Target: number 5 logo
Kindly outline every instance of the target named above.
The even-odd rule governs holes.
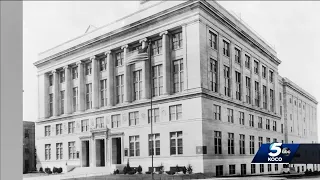
[[[281,151],[280,145],[281,147],[282,143],[272,143],[269,147],[270,153],[269,151],[268,155],[274,157],[280,155]],[[277,152],[274,152],[275,151]]]

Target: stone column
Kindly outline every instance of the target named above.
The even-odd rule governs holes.
[[[171,94],[171,66],[172,62],[170,60],[169,42],[168,31],[165,31],[161,33],[158,35],[162,37],[162,50],[163,68],[163,95],[167,95]]]
[[[254,75],[253,77],[254,71],[254,67],[253,69],[254,63],[254,59],[251,55],[250,60],[250,89],[251,87],[250,92],[251,99],[250,99],[251,101],[251,105],[254,106]]]
[[[259,90],[258,88],[259,92],[259,107],[262,108],[263,108],[263,104],[262,101],[263,99],[262,94],[263,96],[262,91],[263,91],[262,86],[263,88],[262,79],[262,65],[260,61],[258,68],[259,74]]]
[[[221,35],[219,33],[218,38],[218,46],[217,44],[218,52],[218,91],[220,95],[224,95],[224,71],[223,67],[224,69],[223,60],[223,39]]]
[[[78,80],[77,78],[78,82],[78,111],[80,111],[80,112],[85,110],[85,92],[84,75],[84,69],[83,65],[84,66],[83,62],[79,61],[78,63],[77,61],[78,71]]]
[[[98,109],[99,107],[99,72],[100,72],[98,64],[98,59],[94,56],[89,59],[92,61],[92,108],[94,109]]]
[[[70,66],[64,66],[65,76],[65,97],[64,104],[65,110],[65,114],[70,114],[72,111],[72,97],[71,80],[71,71],[69,67]]]
[[[270,93],[269,84],[269,69],[270,68],[266,67],[266,81],[267,79],[266,84],[266,101],[267,107],[266,105],[267,108],[266,109],[270,111],[270,95],[269,91]]]
[[[183,76],[184,82],[184,88],[183,88],[184,90],[188,89],[188,73],[187,66],[188,68],[187,63],[187,28],[185,23],[183,26],[182,24],[182,39],[183,55],[183,62],[184,78]]]
[[[276,71],[274,71],[274,87],[273,85],[274,89],[274,113],[278,114],[280,110],[277,108],[280,108],[280,106],[278,106],[278,101],[280,105],[279,95],[279,91],[278,86],[279,83],[278,78],[278,72]],[[301,105],[302,107],[302,104]]]
[[[108,157],[107,158],[108,154],[108,133],[107,135],[108,131],[106,131],[104,142],[105,149],[105,153],[104,151],[105,157],[104,155],[105,159],[105,164],[104,162],[105,166],[106,167],[107,167]]]
[[[152,96],[151,93],[150,81],[150,76],[152,76],[151,71],[152,73],[152,69],[150,69],[150,65],[151,61],[149,60],[145,61],[144,61],[142,65],[142,78],[143,82],[142,83],[143,92],[142,99],[148,99]],[[144,38],[139,41],[142,45],[142,49],[149,45],[147,43],[147,38]]]
[[[91,141],[92,142],[91,145],[92,149],[91,147],[92,150],[91,151],[91,165],[89,166],[94,167],[96,167],[96,145],[94,136],[92,136]]]
[[[114,78],[115,80],[114,73],[114,60],[113,62],[111,51],[107,51],[106,53],[105,51],[107,66],[107,73],[108,71],[107,80],[107,84],[108,82],[107,89],[107,94],[108,106],[113,106],[114,104]]]
[[[229,86],[230,88],[230,96],[233,100],[236,96],[235,85],[236,85],[235,76],[235,72],[234,63],[235,59],[234,54],[234,47],[235,49],[233,42],[230,42],[230,51],[229,49],[230,57],[230,72],[229,70],[230,82]]]
[[[49,75],[50,74],[46,73],[42,76],[44,76],[43,80],[45,81],[43,81],[44,85],[43,83],[44,93],[43,91],[44,97],[43,96],[44,100],[43,98],[44,107],[44,117],[47,118],[49,117],[49,92],[48,94],[49,90],[48,92],[49,88]],[[39,86],[41,86],[41,83],[39,83]],[[39,99],[41,99],[40,96]],[[39,75],[38,78],[40,77]]]
[[[245,66],[245,54],[243,50],[242,49],[240,53],[241,63],[241,100],[242,102],[246,102],[245,93],[246,95],[246,84],[245,84],[246,82],[244,70]]]
[[[121,49],[123,49],[124,57],[124,66],[123,64],[124,70],[124,79],[123,77],[124,83],[124,102],[127,103],[131,102],[132,99],[131,98],[132,91],[131,84],[132,75],[131,74],[131,65],[128,66],[127,63],[127,57],[128,49],[128,45],[124,45],[126,46],[122,46]]]
[[[53,84],[52,88],[53,96],[53,116],[58,116],[59,114],[59,83],[58,72],[55,70],[52,71],[53,79]]]

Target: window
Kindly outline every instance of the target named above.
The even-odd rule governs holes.
[[[249,69],[250,69],[250,57],[247,55],[245,55],[245,67]]]
[[[49,86],[52,86],[53,84],[53,74],[49,74],[48,79],[49,77]]]
[[[172,46],[173,50],[175,50],[181,48],[182,48],[182,32],[177,32],[179,33],[172,34]]]
[[[142,70],[137,70],[139,71],[134,71],[133,74],[133,100],[139,100],[141,99],[142,91]]]
[[[259,88],[260,90],[259,82],[255,81],[255,105],[258,107],[260,107],[260,95]]]
[[[49,117],[53,116],[53,94],[51,94],[53,93],[49,94]]]
[[[223,175],[223,165],[220,165],[216,166],[216,176],[218,177]]]
[[[270,138],[267,137],[266,139],[266,143],[270,143]]]
[[[152,48],[151,55],[157,55],[162,53],[162,39],[157,39],[159,40],[152,41],[151,46]]]
[[[235,62],[239,64],[241,64],[240,54],[240,50],[236,48],[235,49]]]
[[[62,124],[60,123],[61,124],[56,124],[56,135],[58,135],[62,134]]]
[[[258,128],[262,129],[262,125],[263,127],[262,122],[262,117],[258,117]]]
[[[222,146],[221,135],[221,131],[214,131],[214,146],[215,154],[222,154]]]
[[[249,114],[249,125],[250,127],[254,127],[254,116],[251,114]]]
[[[96,120],[96,128],[104,128],[104,117],[97,117]]]
[[[263,143],[263,137],[258,137],[258,141],[259,149]]]
[[[91,75],[92,71],[92,62],[87,62],[89,63],[85,63],[85,75]]]
[[[263,173],[264,171],[264,164],[260,164],[260,173]]]
[[[221,120],[221,106],[215,105],[213,105],[213,116],[214,120]]]
[[[74,121],[72,122],[68,122],[68,133],[70,134],[74,133],[75,126],[75,122]]]
[[[264,66],[262,66],[262,76],[265,80],[266,76],[266,67]]]
[[[181,60],[175,60],[177,61],[173,61],[173,74],[174,80],[173,84],[174,88],[174,93],[180,92],[183,91],[184,87],[182,86],[184,86],[183,67],[183,61]]]
[[[68,142],[68,149],[69,155],[69,159],[76,159],[76,155],[75,142]]]
[[[50,160],[51,158],[51,144],[45,144],[45,160]]]
[[[273,80],[273,71],[270,70],[269,73],[269,80],[272,84]]]
[[[151,123],[151,118],[153,121],[154,122],[159,122],[160,121],[159,114],[159,108],[154,108],[152,112],[152,118],[151,115],[151,111],[149,108],[148,113],[148,123]]]
[[[239,112],[239,123],[242,125],[246,124],[244,122],[244,112]]]
[[[283,131],[284,127],[283,129],[283,124],[281,124],[281,133],[285,132]]]
[[[113,128],[117,128],[121,126],[121,124],[120,115],[112,115],[111,118],[111,127]]]
[[[277,128],[276,121],[273,121],[273,131],[277,131]]]
[[[73,89],[73,110],[75,113],[78,109],[78,88],[76,87],[74,88]]]
[[[64,83],[65,81],[65,71],[64,70],[59,72],[60,78],[60,83]]]
[[[170,117],[170,121],[173,120],[178,120],[182,119],[182,105],[173,105],[175,106],[170,106],[169,109]]]
[[[57,160],[61,160],[63,157],[63,148],[62,143],[56,143],[56,158]]]
[[[225,96],[231,97],[230,96],[230,68],[226,66],[224,66],[224,73],[225,85],[224,89],[225,91]]]
[[[139,123],[139,112],[137,111],[135,112],[130,112],[129,115],[129,126],[138,125]]]
[[[229,43],[227,41],[223,40],[223,53],[224,55],[229,57],[230,56]]]
[[[273,140],[273,143],[276,143],[277,141],[277,139],[275,137]]]
[[[130,52],[137,51],[142,49],[142,44],[136,44],[138,45],[131,46],[130,51]]]
[[[233,123],[234,123],[233,114],[233,110],[228,108],[227,111],[228,109],[228,122]]]
[[[52,126],[48,125],[46,126],[45,127],[45,136],[50,136],[51,132],[51,127]]]
[[[267,91],[266,86],[263,85],[263,108],[266,109],[267,109]]]
[[[182,131],[177,131],[179,132],[170,132],[170,155],[174,155],[183,154],[183,138],[182,140],[183,135]]]
[[[100,71],[105,71],[107,68],[107,63],[105,59],[106,58],[101,58],[103,59],[100,59],[99,63],[100,67]]]
[[[123,64],[124,56],[124,52],[123,51],[121,52],[117,52],[115,55],[116,59],[115,64],[116,67],[122,66]]]
[[[271,169],[271,164],[268,164],[268,172],[270,172],[272,168]]]
[[[108,98],[107,93],[107,79],[103,79],[105,80],[100,80],[100,94],[101,100],[100,104],[101,102],[101,107],[107,106],[107,96]]]
[[[209,71],[210,75],[209,79],[210,77],[210,90],[214,92],[218,92],[218,80],[217,65],[217,61],[212,59],[210,59],[210,64],[209,69],[210,67]]]
[[[275,166],[275,171],[278,171],[278,164],[273,165]],[[302,171],[303,171],[303,170],[302,169]]]
[[[251,174],[255,174],[256,172],[256,164],[251,164]]]
[[[78,66],[74,66],[76,67],[72,67],[72,79],[77,79],[78,77]]]
[[[258,74],[259,72],[259,68],[258,70],[259,64],[259,62],[258,61],[254,61],[254,73]]]
[[[89,129],[89,120],[82,120],[81,123],[81,132],[87,132]]]
[[[244,134],[240,134],[239,146],[240,148],[240,154],[245,154],[245,135]]]
[[[271,88],[270,90],[270,109],[273,113],[274,111],[274,92]]]
[[[269,130],[270,130],[270,119],[266,119],[266,129]]]
[[[64,101],[65,91],[61,91],[60,94],[60,108],[61,114],[64,114]]]
[[[240,73],[236,71],[235,73],[236,77],[236,98],[237,100],[241,100],[241,73]]]
[[[161,134],[157,133],[152,135],[150,133],[149,136],[149,156],[153,155],[151,154],[155,155],[160,155],[160,135]],[[155,151],[155,154],[154,153]]]
[[[241,175],[246,175],[246,164],[241,164]]]
[[[92,107],[92,84],[90,83],[88,84],[86,84],[86,109],[91,109]]]
[[[282,106],[280,106],[280,114],[282,117]]]
[[[217,49],[217,35],[210,31],[209,32],[209,41],[210,47],[214,48],[212,49]]]
[[[153,79],[152,88],[153,92],[152,93],[154,97],[157,96],[162,95],[163,93],[163,66],[161,65],[156,65],[158,66],[153,66],[153,72],[152,70],[153,77],[152,75]]]
[[[229,165],[229,173],[230,175],[234,175],[235,173],[235,165]]]
[[[251,81],[249,77],[246,77],[246,103],[251,104]]]
[[[254,136],[250,136],[250,145],[249,143],[250,147],[250,154],[254,154],[255,150],[254,143]]]
[[[123,103],[124,94],[124,90],[123,77],[125,75],[120,75],[116,76],[116,101],[117,105],[119,103]]]
[[[234,133],[228,133],[228,154],[235,154],[234,151]]]
[[[129,136],[129,151],[130,156],[140,156],[140,146],[139,141],[139,137],[138,135],[136,136]]]

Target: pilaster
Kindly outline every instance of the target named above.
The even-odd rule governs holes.
[[[148,99],[152,96],[151,94],[150,79],[150,75],[152,75],[151,71],[153,70],[151,69],[150,68],[150,59],[148,60],[143,62],[142,65],[142,85],[143,91],[142,99]],[[139,41],[141,44],[143,49],[147,46],[148,46],[147,42],[147,38],[144,38]],[[149,50],[150,52],[150,49]]]
[[[58,116],[59,114],[59,83],[58,72],[55,70],[52,71],[53,79],[53,85],[52,89],[53,93],[53,116]]]
[[[94,56],[89,59],[92,61],[92,108],[94,109],[98,109],[99,107],[99,72],[98,59]]]
[[[71,82],[71,74],[69,66],[64,66],[63,68],[65,72],[65,98],[64,102],[65,114],[70,114],[72,111],[72,99]]]
[[[108,82],[107,89],[107,94],[108,106],[113,106],[114,104],[114,72],[114,62],[112,58],[112,54],[111,51],[107,51],[106,53],[105,51],[106,58],[108,75],[107,76],[107,84]]]
[[[127,65],[127,59],[128,49],[128,45],[124,45],[126,46],[122,46],[121,49],[123,49],[124,59],[124,80],[124,102],[127,103],[131,102],[132,98],[131,99],[132,95],[131,80],[132,79],[131,72],[131,65]]]
[[[170,56],[169,43],[168,31],[164,31],[159,34],[162,38],[162,47],[163,71],[163,80],[164,78],[163,87],[163,93],[164,95],[168,95],[171,94],[172,89],[171,86],[171,72],[170,68],[172,63],[170,60]]]
[[[84,75],[84,63],[82,61],[78,61],[80,62],[77,62],[78,70],[78,80],[77,78],[78,82],[78,111],[82,112],[83,111],[85,110],[85,92]]]

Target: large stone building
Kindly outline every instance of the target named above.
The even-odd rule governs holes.
[[[274,165],[254,165],[250,164],[261,143],[280,142],[317,142],[316,100],[291,82],[279,76],[278,67],[281,62],[277,57],[275,50],[228,12],[215,1],[142,1],[138,11],[124,18],[90,32],[40,54],[39,59],[34,65],[38,68],[39,118],[36,124],[37,167],[62,167],[66,169],[70,166],[93,167],[101,166],[113,171],[117,164],[125,164],[129,158],[132,167],[141,165],[145,172],[151,167],[151,153],[154,148],[154,166],[164,165],[166,171],[171,167],[192,165],[195,172],[213,172],[219,175],[280,173],[282,166]],[[151,41],[151,70],[149,61],[138,62],[132,65],[125,64],[131,53],[146,46]],[[150,99],[152,95],[154,115],[150,116]],[[150,123],[152,119],[154,136],[151,136]],[[295,101],[298,105],[294,106],[287,102]],[[293,117],[292,121],[288,119],[290,113]],[[301,110],[300,105],[306,108]]]
[[[26,173],[32,171],[34,171],[36,167],[35,146],[35,122],[27,121],[23,121],[23,172]]]

